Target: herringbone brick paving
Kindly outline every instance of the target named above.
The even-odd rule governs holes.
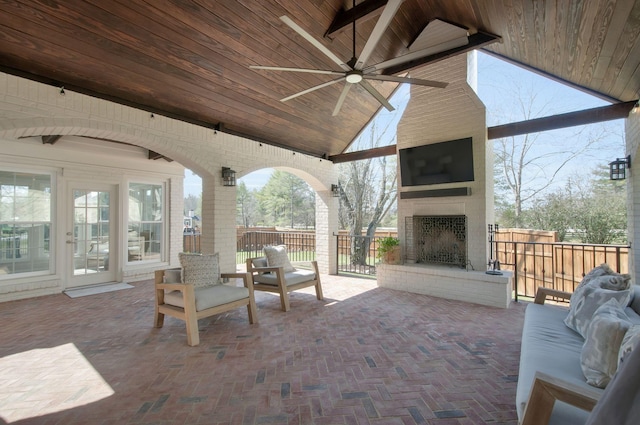
[[[262,424],[391,424],[516,424],[515,395],[524,304],[514,302],[509,309],[499,309],[379,288],[373,280],[336,276],[323,276],[324,301],[317,301],[312,289],[292,293],[290,312],[282,312],[276,295],[256,292],[259,324],[249,326],[245,308],[199,321],[201,345],[187,347],[184,322],[167,317],[163,329],[153,329],[153,285],[151,281],[133,283],[136,288],[74,299],[59,295],[0,304],[1,333],[0,364],[0,423],[37,424],[138,424],[142,425],[205,424],[245,425]]]

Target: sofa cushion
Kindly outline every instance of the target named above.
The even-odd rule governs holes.
[[[569,311],[564,307],[549,305],[532,304],[528,305],[526,309],[522,337],[519,374],[517,388],[516,404],[518,417],[521,418],[530,393],[536,371],[540,371],[570,382],[575,385],[591,388],[585,381],[580,365],[580,355],[584,341],[580,335],[566,326],[563,321]],[[576,410],[579,414],[580,409],[556,402],[558,409],[571,411]]]
[[[249,293],[248,289],[244,287],[223,285],[222,284],[213,286],[195,288],[196,311],[200,311],[239,300],[244,299],[249,297]],[[184,299],[181,291],[171,291],[165,294],[165,303],[174,306],[184,308]]]
[[[631,296],[629,275],[616,275],[605,275],[593,278],[586,284],[579,287],[572,295],[570,301],[570,310],[564,322],[568,327],[574,330],[584,337],[586,336],[590,320],[599,306],[611,299],[615,299],[621,307],[627,307]]]
[[[279,245],[277,246],[265,246],[263,250],[267,259],[268,267],[282,267],[285,272],[292,272],[296,270],[291,264],[287,254],[286,245]]]
[[[182,268],[182,273],[183,282],[187,284],[193,284],[195,288],[221,284],[221,275],[219,265],[219,254],[217,253],[210,255],[179,253],[179,258]]]
[[[631,325],[623,308],[615,299],[611,299],[597,309],[590,322],[581,354],[581,367],[588,384],[601,388],[605,388],[617,370],[619,352],[624,336]]]
[[[315,272],[310,270],[296,269],[294,272],[285,273],[284,277],[285,281],[285,285],[289,286],[312,280],[316,278]],[[272,285],[277,286],[278,284],[277,273],[269,273],[267,274],[262,274],[254,276],[254,282],[259,283]]]

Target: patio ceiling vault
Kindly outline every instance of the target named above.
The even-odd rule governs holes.
[[[354,9],[351,0],[301,1],[294,0],[165,2],[161,5],[143,0],[101,2],[78,0],[37,1],[19,0],[0,4],[0,70],[5,72],[207,127],[318,157],[338,158],[379,109],[379,101],[357,87],[347,97],[338,117],[331,116],[342,88],[337,83],[285,102],[279,99],[330,80],[328,75],[251,70],[250,65],[282,66],[340,71],[334,63],[279,18],[286,16],[344,62],[352,56],[352,21],[356,19],[355,49],[360,52],[369,38],[387,0],[358,0]],[[520,0],[403,0],[370,56],[369,64],[387,61],[411,52],[411,46],[431,21],[439,20],[467,30],[467,45],[423,55],[384,70],[394,75],[429,66],[438,61],[477,47],[613,102],[636,101],[640,92],[640,0],[568,0],[560,2]],[[373,81],[372,85],[387,98],[398,83]]]

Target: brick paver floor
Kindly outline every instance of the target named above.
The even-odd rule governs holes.
[[[245,308],[199,321],[201,345],[187,347],[184,322],[167,317],[164,328],[153,329],[153,285],[151,281],[133,283],[136,288],[72,299],[63,294],[0,304],[0,424],[227,424],[231,425],[276,424],[516,424],[515,395],[524,304],[514,303],[506,310],[378,288],[374,280],[335,276],[323,276],[324,301],[317,301],[312,288],[291,294],[291,312],[280,312],[278,298],[273,294],[256,292],[259,324],[249,326]]]

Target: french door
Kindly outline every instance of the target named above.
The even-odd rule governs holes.
[[[70,206],[66,236],[67,252],[67,288],[78,287],[116,281],[118,263],[117,216],[117,185],[78,182],[70,185],[69,194]]]

